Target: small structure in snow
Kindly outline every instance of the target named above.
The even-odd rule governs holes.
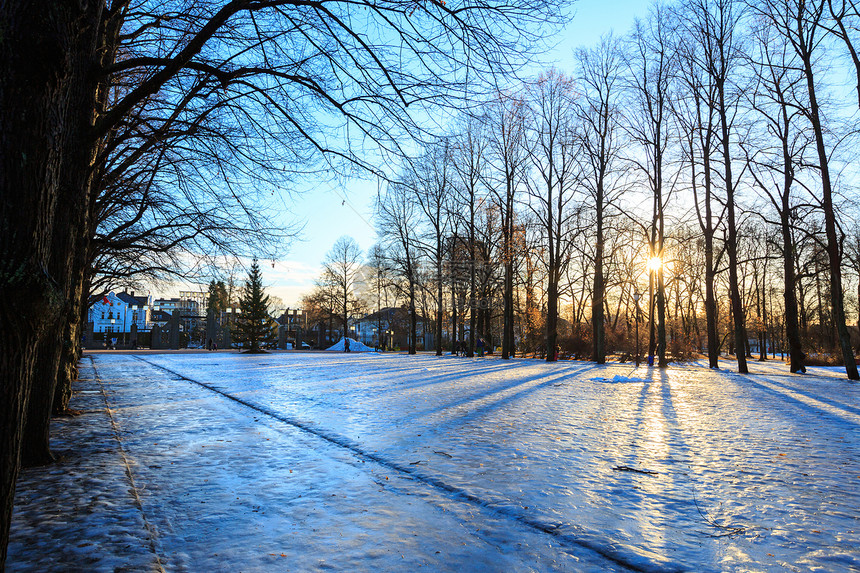
[[[350,338],[349,352],[373,352],[374,349],[354,339]],[[345,350],[345,338],[341,338],[341,340],[325,350],[344,352]]]

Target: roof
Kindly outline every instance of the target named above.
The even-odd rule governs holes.
[[[171,318],[171,314],[164,311],[159,310],[157,311],[152,311],[150,315],[153,322],[168,322]]]
[[[359,321],[366,321],[391,320],[395,319],[400,320],[406,320],[409,316],[408,309],[403,307],[388,307],[367,315],[359,319]],[[417,321],[422,322],[426,322],[426,319],[419,314],[416,315]]]
[[[115,296],[128,305],[145,306],[148,301],[148,297],[144,297],[134,296],[130,294],[125,292],[115,293]]]

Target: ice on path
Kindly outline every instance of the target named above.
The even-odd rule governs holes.
[[[83,439],[95,421],[80,426],[81,442],[73,445],[82,462],[46,490],[33,492],[41,477],[30,469],[17,498],[31,499],[28,513],[16,512],[9,570],[46,570],[38,549],[52,547],[54,558],[71,560],[93,542],[95,554],[133,546],[127,557],[105,557],[88,570],[111,571],[125,558],[135,571],[146,550],[168,570],[413,570],[426,565],[434,570],[577,571],[630,570],[760,571],[805,570],[850,571],[859,567],[860,527],[858,520],[860,464],[858,386],[828,375],[794,377],[774,365],[751,365],[759,374],[747,376],[692,367],[638,370],[632,381],[629,367],[530,361],[467,361],[449,357],[386,355],[151,355],[138,357],[103,353],[95,358],[140,501],[139,510],[130,499],[121,457],[108,432]],[[110,503],[92,506],[87,499],[71,512],[38,499],[110,469],[92,483]],[[101,453],[113,461],[89,469],[86,460]],[[631,383],[594,384],[621,376]],[[649,470],[656,474],[613,470],[619,467]]]

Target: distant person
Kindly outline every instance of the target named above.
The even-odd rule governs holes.
[[[346,352],[350,352],[350,340],[349,338],[345,338],[344,341],[344,351]]]
[[[478,353],[478,357],[483,357],[484,355],[484,342],[481,336],[477,337],[476,346]]]
[[[116,349],[117,342],[117,338],[116,337],[112,337],[111,340],[111,347],[112,349]]]

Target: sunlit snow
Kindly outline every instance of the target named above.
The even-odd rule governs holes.
[[[753,375],[711,371],[698,365],[661,369],[623,365],[380,354],[282,353],[259,355],[202,352],[195,354],[96,354],[85,362],[72,406],[86,412],[80,417],[54,421],[54,447],[62,462],[48,468],[26,470],[20,478],[7,565],[8,571],[319,571],[412,571],[424,566],[434,571],[847,571],[860,569],[860,387],[833,370],[811,368],[806,376],[789,375],[783,363],[751,363]]]

